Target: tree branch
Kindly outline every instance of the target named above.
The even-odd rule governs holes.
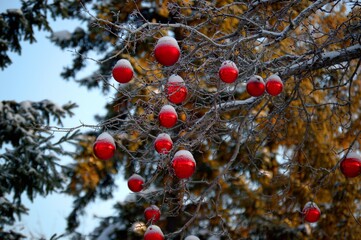
[[[286,38],[291,31],[297,28],[302,21],[307,18],[313,13],[328,3],[333,1],[327,0],[319,0],[314,3],[301,12],[294,20],[290,20],[290,23],[282,32],[278,33],[276,32],[271,34],[271,32],[265,31],[264,34],[268,36],[277,36],[277,38],[273,41],[265,45],[267,46],[271,45],[277,42],[279,42]]]
[[[312,71],[331,66],[347,61],[353,60],[361,57],[361,45],[357,44],[346,48],[334,51],[324,53],[317,55],[312,58],[296,64],[290,66],[283,70],[279,74],[281,78],[285,79],[295,74],[301,73],[305,71]]]

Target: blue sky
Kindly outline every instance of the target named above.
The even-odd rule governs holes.
[[[75,116],[64,121],[64,127],[70,127],[77,126],[81,122],[92,125],[97,124],[94,118],[95,114],[105,114],[104,106],[107,102],[112,100],[112,94],[105,96],[98,91],[89,91],[85,88],[79,86],[75,83],[71,81],[67,82],[60,77],[60,73],[65,66],[71,63],[73,49],[62,51],[48,40],[49,33],[40,32],[36,32],[37,43],[34,44],[22,43],[22,53],[20,56],[15,54],[10,54],[13,64],[0,72],[0,100],[11,100],[22,101],[26,100],[37,101],[48,99],[60,105],[70,101],[75,102],[80,106],[75,111]],[[53,194],[45,198],[37,197],[32,204],[24,195],[24,203],[30,210],[28,216],[24,216],[15,226],[17,230],[21,230],[30,239],[36,239],[40,236],[44,236],[48,239],[55,233],[59,234],[63,233],[66,225],[65,218],[70,212],[72,202],[72,198],[58,194]],[[124,180],[120,176],[118,180],[119,188],[113,199],[106,202],[97,202],[90,205],[86,210],[86,216],[81,218],[82,226],[77,230],[83,233],[88,233],[97,225],[93,215],[106,216],[113,213],[112,205],[117,201],[121,201],[129,191]],[[54,31],[69,30],[70,32],[74,30],[77,24],[72,21],[59,21],[50,23]],[[19,8],[21,4],[16,0],[0,0],[0,12],[6,11],[6,9]],[[84,77],[90,74],[96,65],[88,60],[89,67],[80,73],[79,77]],[[71,161],[71,159],[62,159],[63,163]]]

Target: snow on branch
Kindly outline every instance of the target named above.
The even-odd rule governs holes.
[[[285,79],[292,75],[300,73],[306,71],[312,71],[331,66],[347,61],[355,59],[360,58],[361,54],[361,45],[357,44],[346,48],[334,51],[322,53],[318,55],[316,55],[312,58],[292,65],[288,67],[284,70],[280,72],[280,76]]]

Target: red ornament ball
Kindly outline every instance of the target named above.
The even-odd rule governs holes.
[[[257,75],[253,75],[247,82],[246,85],[246,89],[250,96],[251,95],[253,97],[258,97],[264,94],[265,90],[265,84],[262,77]]]
[[[358,154],[354,153],[350,153],[341,161],[340,165],[340,169],[343,175],[348,178],[353,178],[359,176],[361,173],[361,158]]]
[[[178,178],[183,179],[191,177],[195,171],[196,163],[194,159],[192,154],[189,151],[185,150],[179,150],[174,156],[172,160],[172,166],[175,174]]]
[[[139,192],[143,189],[143,185],[145,181],[144,178],[137,174],[133,174],[128,180],[127,185],[128,183],[128,188],[133,192]]]
[[[155,205],[150,205],[152,206],[147,207],[144,212],[144,215],[147,222],[151,221],[152,223],[155,222],[159,221],[161,214],[161,212],[159,208]]]
[[[178,44],[174,37],[166,36],[159,39],[155,47],[154,54],[157,61],[161,64],[165,66],[171,66],[175,64],[178,60],[180,56],[180,49]]]
[[[150,225],[147,229],[144,235],[144,240],[164,240],[164,235],[160,228],[158,226],[154,225]]]
[[[318,221],[321,215],[321,212],[317,205],[313,202],[309,202],[307,203],[306,203],[302,211],[303,216],[305,221],[310,222],[308,223],[313,223]]]
[[[219,70],[219,76],[222,81],[226,83],[231,83],[235,82],[238,76],[239,72],[239,71],[236,65],[233,61],[228,60],[223,62]]]
[[[172,128],[176,123],[178,119],[178,116],[174,108],[170,105],[164,105],[160,111],[158,118],[159,118],[160,125],[167,128]]]
[[[183,102],[186,99],[188,91],[186,86],[185,85],[184,81],[180,76],[176,75],[172,75],[168,80],[168,82],[166,86],[166,91],[167,97],[169,101],[175,104],[179,104]]]
[[[112,73],[113,78],[118,82],[121,83],[128,83],[133,77],[134,71],[132,66],[128,60],[124,59],[120,59],[115,65],[113,68]]]
[[[116,146],[113,138],[109,133],[105,132],[104,132],[98,136],[93,146],[93,152],[96,157],[102,160],[107,160],[113,157],[115,152]]]
[[[274,74],[267,78],[266,83],[266,89],[267,93],[273,96],[276,96],[280,94],[283,90],[283,83],[280,78],[279,76]]]
[[[172,148],[173,146],[173,142],[169,135],[165,133],[162,133],[158,135],[154,143],[154,146],[157,152],[161,154],[168,154]]]

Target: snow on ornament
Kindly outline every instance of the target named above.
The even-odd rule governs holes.
[[[283,91],[283,83],[280,78],[279,76],[274,74],[274,75],[269,76],[266,81],[266,89],[267,93],[273,96],[277,96],[278,95]]]
[[[161,212],[159,208],[155,205],[150,205],[152,206],[147,207],[144,212],[144,216],[147,222],[152,221],[150,222],[154,223],[160,220]]]
[[[238,76],[239,72],[239,71],[236,65],[233,61],[227,60],[222,63],[220,68],[219,71],[219,76],[222,81],[226,83],[231,83],[235,82]]]
[[[178,119],[178,115],[173,106],[169,105],[164,105],[161,109],[158,117],[159,119],[160,125],[167,128],[172,128],[176,123]]]
[[[183,240],[200,240],[197,236],[191,235],[189,236],[188,236]]]
[[[173,142],[169,135],[165,133],[160,133],[157,137],[154,143],[154,146],[157,152],[161,154],[167,154],[169,153],[173,146]]]
[[[250,95],[253,97],[258,97],[264,94],[265,90],[265,84],[262,77],[257,75],[253,75],[247,82],[246,85],[246,89],[249,95]]]
[[[177,151],[172,160],[172,166],[175,174],[178,178],[183,179],[191,177],[195,171],[196,163],[194,159],[192,154],[189,151],[185,150],[181,150]]]
[[[144,240],[164,240],[164,235],[160,228],[156,225],[150,225],[147,229],[144,235]]]
[[[157,61],[161,64],[165,66],[171,66],[175,64],[178,60],[180,56],[180,49],[178,44],[175,38],[168,36],[164,36],[159,39],[155,47],[154,54]]]
[[[167,97],[169,101],[175,104],[179,104],[183,102],[186,99],[188,91],[186,86],[185,85],[184,80],[179,76],[174,74],[169,77],[166,87],[166,91]]]
[[[311,202],[307,202],[304,207],[302,211],[303,216],[304,220],[310,223],[313,223],[318,221],[321,215],[321,211],[320,210],[316,204],[317,203]]]
[[[361,158],[358,154],[351,152],[341,161],[340,165],[340,169],[343,175],[347,178],[353,178],[359,176],[361,173]]]
[[[115,65],[113,68],[112,73],[113,78],[118,82],[121,83],[128,83],[133,77],[134,72],[133,68],[131,64],[128,60],[124,59],[120,59]]]
[[[133,192],[139,192],[143,189],[143,185],[145,181],[144,178],[137,174],[133,174],[128,180],[127,185],[128,183],[128,188]]]
[[[102,160],[107,160],[113,157],[115,152],[116,146],[113,138],[109,133],[105,132],[102,132],[97,138],[93,146],[93,152],[96,157]]]

